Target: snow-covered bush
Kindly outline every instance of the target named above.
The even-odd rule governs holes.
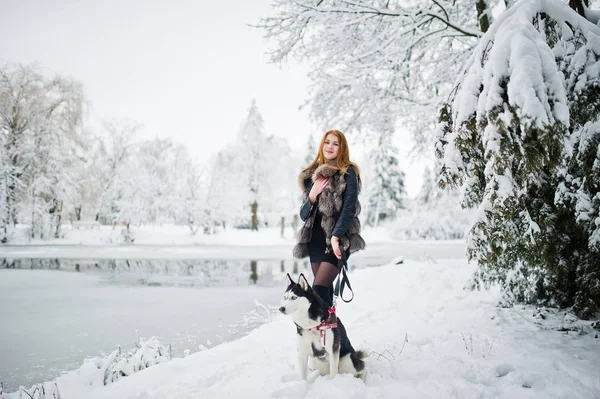
[[[498,281],[514,300],[572,308],[579,316],[590,317],[600,308],[600,219],[598,215],[600,198],[600,28],[558,0],[522,0],[504,12],[490,27],[468,62],[449,99],[440,112],[436,153],[442,161],[441,185],[462,186],[464,206],[476,209],[476,217],[469,235],[468,255],[480,265],[477,275],[484,285]]]
[[[55,381],[51,382],[46,382],[34,385],[28,389],[21,386],[18,391],[4,396],[2,391],[0,388],[0,399],[45,399],[62,399],[57,385]]]
[[[157,338],[153,337],[147,340],[140,337],[135,348],[125,354],[119,348],[106,357],[85,358],[83,365],[78,370],[68,373],[82,385],[89,386],[98,386],[107,385],[129,375],[152,366],[171,360],[170,348],[162,345]],[[4,393],[0,383],[0,399],[23,399],[27,398],[38,399],[60,399],[61,397],[57,380],[34,384],[31,388],[20,387],[15,393]]]
[[[147,340],[140,338],[135,348],[127,353],[123,353],[120,348],[111,353],[106,359],[102,367],[104,370],[104,384],[107,385],[120,379],[120,378],[128,376],[136,372],[147,368],[170,360],[170,352],[169,348],[164,346],[154,337]]]

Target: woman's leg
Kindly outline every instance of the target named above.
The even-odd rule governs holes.
[[[333,282],[337,276],[338,272],[337,266],[327,262],[320,262],[320,263],[315,274],[315,278],[313,283],[313,287],[321,297],[324,301],[331,305],[333,300]]]
[[[338,269],[336,265],[326,262],[320,262],[315,277],[314,284],[318,285],[322,285],[328,287],[332,284],[336,277],[338,273]]]
[[[317,278],[316,277],[316,275],[317,275],[320,263],[321,262],[311,262],[311,268],[313,273],[313,277]]]
[[[311,262],[311,266],[313,274],[313,290],[323,299],[327,302],[327,296],[324,287],[318,285],[317,286],[315,282],[321,262]]]

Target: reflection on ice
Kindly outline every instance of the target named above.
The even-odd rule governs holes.
[[[125,350],[130,349],[138,336],[149,338],[155,335],[163,344],[172,346],[174,358],[241,337],[270,319],[271,311],[275,312],[283,290],[285,273],[307,272],[308,265],[301,262],[273,260],[153,260],[111,259],[89,260],[67,259],[0,259],[0,315],[3,325],[2,339],[0,343],[0,376],[6,391],[13,392],[20,385],[29,386],[56,378],[61,371],[79,369],[85,357],[108,355],[120,345]]]
[[[176,260],[122,259],[99,259],[95,260],[77,259],[6,259],[0,259],[0,268],[11,269],[56,270],[92,273],[102,273],[107,276],[109,282],[115,284],[135,284],[157,286],[205,287],[210,286],[237,286],[250,284],[271,285],[275,283],[274,276],[280,273],[290,273],[297,274],[299,270],[308,268],[308,263],[294,260],[226,260],[222,259]]]

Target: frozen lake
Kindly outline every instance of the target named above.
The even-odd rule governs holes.
[[[156,336],[165,344],[172,344],[173,356],[183,356],[185,350],[196,352],[200,345],[208,347],[237,338],[269,319],[269,312],[274,312],[284,289],[285,273],[311,273],[307,263],[293,261],[289,256],[290,246],[237,247],[227,246],[90,246],[2,246],[0,277],[0,319],[2,323],[2,338],[0,342],[0,379],[9,393],[19,387],[54,379],[62,371],[79,368],[84,358],[110,353],[120,345],[125,351],[133,347],[137,336],[145,337]],[[351,257],[350,268],[381,265],[401,255],[407,261],[413,259],[464,258],[464,243],[456,241],[430,242],[416,241],[371,244],[364,252]]]

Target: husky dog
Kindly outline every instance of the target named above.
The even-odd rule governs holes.
[[[363,359],[366,355],[361,351],[355,351],[348,338],[344,327],[340,319],[333,314],[330,315],[329,307],[310,286],[304,275],[300,274],[298,283],[294,282],[288,273],[287,276],[288,286],[281,303],[280,312],[291,316],[296,326],[298,336],[297,337],[298,362],[301,379],[307,380],[308,363],[309,358],[313,367],[322,375],[329,374],[332,378],[338,373],[351,373],[355,376],[364,380],[366,371]]]

